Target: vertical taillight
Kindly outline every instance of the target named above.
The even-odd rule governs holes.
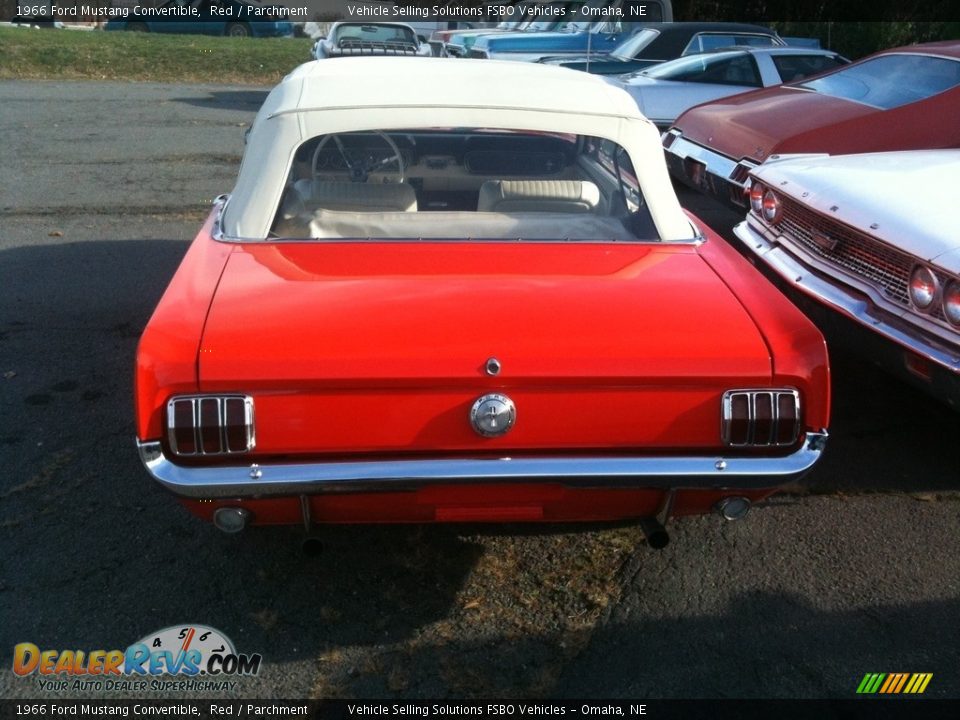
[[[733,447],[755,447],[788,446],[796,443],[800,430],[800,408],[799,393],[792,389],[751,389],[726,391],[722,398],[722,437],[724,444]]]
[[[182,456],[228,454],[248,452],[255,447],[253,398],[242,395],[204,395],[200,396],[182,396],[173,398],[168,402],[167,411],[168,440],[173,452]]]

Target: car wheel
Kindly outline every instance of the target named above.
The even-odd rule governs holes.
[[[148,32],[149,30],[148,26],[144,23],[140,22],[131,22],[127,24],[127,30],[133,32]]]
[[[244,23],[231,23],[226,26],[225,34],[230,37],[248,37],[252,34],[249,26]]]

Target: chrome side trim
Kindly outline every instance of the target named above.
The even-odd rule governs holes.
[[[412,490],[430,484],[504,482],[555,482],[576,487],[743,489],[771,488],[798,480],[809,471],[821,456],[827,441],[827,431],[807,433],[801,446],[791,454],[779,457],[669,456],[650,457],[620,456],[521,457],[367,461],[289,464],[229,465],[190,467],[175,464],[166,457],[159,441],[137,442],[141,458],[148,472],[167,489],[180,496],[192,498],[291,496],[328,492],[364,492]]]
[[[870,301],[863,299],[870,294],[853,294],[838,282],[828,280],[776,242],[757,231],[745,220],[734,227],[734,233],[750,253],[763,261],[768,267],[792,286],[826,306],[853,320],[890,341],[956,374],[960,374],[960,347],[951,347],[903,318],[905,311],[898,314],[887,311]]]

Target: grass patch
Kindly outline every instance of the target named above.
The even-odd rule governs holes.
[[[274,84],[295,67],[310,59],[311,40],[304,38],[232,38],[195,35],[160,34],[113,31],[34,30],[15,28],[0,28],[0,78],[121,80],[171,82],[215,82],[249,84]]]

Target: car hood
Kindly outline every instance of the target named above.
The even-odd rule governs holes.
[[[822,156],[790,158],[768,162],[753,173],[762,181],[779,189],[825,216],[865,232],[924,260],[935,262],[948,271],[960,273],[960,237],[948,229],[953,225],[956,199],[955,179],[960,175],[960,150],[930,150],[864,154],[828,157]]]
[[[485,446],[464,420],[472,402],[484,392],[503,392],[516,401],[522,424],[499,442],[518,448],[668,444],[704,447],[718,442],[719,397],[726,388],[769,383],[773,372],[767,343],[739,301],[691,245],[564,243],[245,243],[230,255],[209,312],[199,351],[200,391],[244,390],[256,396],[258,448],[264,452],[462,450]],[[503,370],[493,379],[483,369],[490,357],[498,358]],[[322,436],[307,437],[297,423],[325,428]],[[381,420],[334,422],[363,416]]]
[[[710,148],[735,160],[750,158],[760,163],[776,152],[831,151],[830,128],[834,126],[878,112],[874,107],[788,86],[778,86],[734,96],[692,108],[678,118],[675,126],[683,132],[684,138]],[[815,133],[813,145],[808,148],[798,147],[795,140],[801,136],[806,138]]]

